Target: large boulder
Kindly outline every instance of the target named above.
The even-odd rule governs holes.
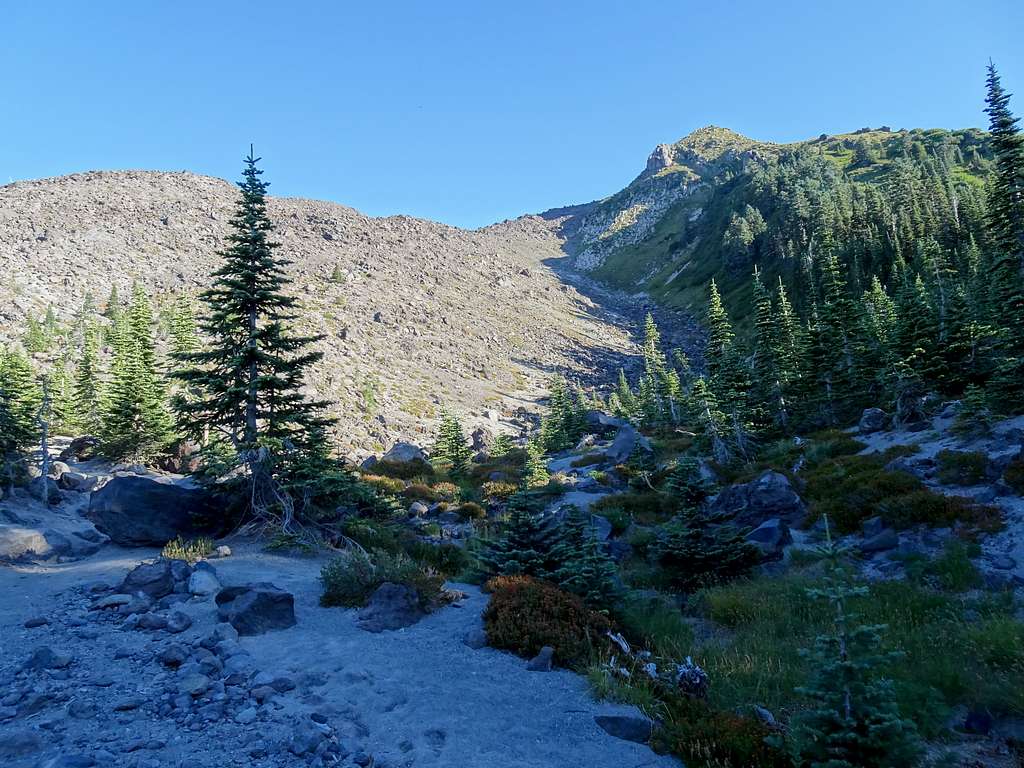
[[[367,631],[377,633],[387,630],[394,630],[411,626],[420,620],[425,614],[420,605],[419,596],[416,590],[406,585],[386,582],[375,590],[366,606],[360,610],[357,619],[357,625]]]
[[[215,601],[218,608],[219,621],[231,624],[239,635],[256,635],[272,630],[288,628],[295,625],[294,599],[292,594],[270,583],[260,582],[247,585],[228,587],[220,591],[216,596]]]
[[[89,475],[85,473],[74,470],[70,470],[61,474],[57,484],[63,489],[78,492],[90,492],[96,489],[100,482],[100,477],[95,475]]]
[[[887,414],[880,408],[873,407],[864,409],[858,426],[860,433],[867,434],[877,432],[884,429],[888,420]]]
[[[37,500],[42,501],[45,495],[48,504],[59,504],[61,500],[61,494],[56,480],[52,477],[37,476],[30,481],[27,488],[29,495]]]
[[[113,478],[100,489],[92,493],[87,517],[115,543],[124,546],[160,546],[180,535],[194,535],[202,530],[205,522],[214,518],[211,495],[204,490],[140,476],[122,475]]]
[[[599,431],[609,428],[620,428],[628,425],[628,421],[624,419],[610,415],[598,410],[591,410],[586,413],[585,418],[588,429]]]
[[[768,560],[775,560],[781,558],[785,547],[792,542],[792,536],[789,527],[781,520],[777,518],[771,518],[746,535],[746,541],[757,547],[761,552],[763,557]]]
[[[411,443],[405,442],[397,442],[390,450],[385,453],[381,460],[399,464],[421,462],[426,463],[427,459],[423,451],[417,446]]]
[[[627,423],[620,426],[611,445],[605,452],[607,460],[613,464],[621,464],[627,461],[637,448],[646,451],[651,451],[650,441],[645,437],[639,434],[633,426]]]
[[[719,493],[712,503],[711,508],[713,512],[727,515],[738,525],[756,528],[772,518],[778,518],[789,526],[798,526],[806,516],[806,506],[794,489],[785,475],[769,470],[751,482],[729,486]]]
[[[0,561],[9,562],[19,562],[87,557],[100,549],[107,539],[91,526],[87,524],[80,528],[60,530],[48,527],[44,524],[34,525],[0,524]]]

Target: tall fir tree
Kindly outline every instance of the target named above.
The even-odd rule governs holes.
[[[131,305],[117,319],[113,340],[114,358],[100,434],[104,452],[112,458],[140,461],[147,461],[159,455],[173,437],[173,427],[160,374],[157,370],[152,311],[147,294],[140,284],[133,285]]]
[[[279,501],[292,462],[320,454],[330,420],[323,415],[327,402],[308,400],[302,392],[304,374],[323,354],[310,348],[323,337],[297,335],[289,327],[297,318],[298,301],[284,291],[290,282],[285,270],[291,262],[278,253],[279,245],[271,239],[273,227],[267,212],[267,183],[260,179],[259,159],[250,150],[239,186],[241,196],[231,223],[226,248],[220,252],[222,263],[214,273],[212,285],[199,296],[205,307],[199,326],[208,346],[174,356],[182,367],[172,374],[191,395],[174,399],[180,429],[201,442],[207,455],[229,453],[228,463],[246,465],[260,509],[269,509]]]
[[[451,476],[457,478],[465,476],[468,471],[472,452],[466,438],[462,425],[456,416],[448,411],[442,411],[434,448],[431,459]]]
[[[101,333],[99,327],[93,324],[83,327],[82,353],[75,371],[71,397],[75,426],[86,434],[94,436],[98,435],[102,427],[103,411],[102,381],[99,366],[99,346]]]
[[[36,418],[41,398],[29,361],[21,351],[9,348],[0,352],[0,469],[5,495],[12,491],[15,483],[25,465],[26,453],[37,441],[38,428]]]

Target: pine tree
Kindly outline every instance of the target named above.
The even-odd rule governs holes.
[[[276,506],[282,495],[276,490],[287,475],[286,463],[301,459],[307,446],[315,455],[332,421],[321,414],[328,403],[308,400],[301,391],[305,372],[323,355],[308,348],[322,337],[295,335],[288,327],[296,318],[297,300],[284,292],[290,281],[284,271],[290,262],[276,253],[280,245],[270,240],[273,226],[267,213],[267,183],[262,181],[257,159],[250,150],[240,186],[241,197],[233,218],[227,247],[219,253],[223,261],[213,275],[213,284],[199,296],[206,307],[199,325],[208,347],[174,357],[184,366],[173,374],[190,396],[174,398],[180,428],[202,444],[207,454],[230,453],[230,462],[248,467],[256,506],[265,512]]]
[[[12,492],[19,468],[24,464],[26,451],[36,443],[38,431],[36,417],[41,398],[28,360],[19,350],[7,349],[0,354],[0,469],[5,480],[7,493]]]
[[[99,367],[99,343],[100,329],[94,325],[87,325],[83,330],[83,343],[82,354],[77,366],[74,378],[71,397],[75,426],[92,436],[98,435],[101,429],[103,413],[103,400]]]
[[[767,430],[774,426],[783,430],[787,428],[789,420],[788,406],[783,388],[779,359],[780,346],[778,341],[779,327],[769,292],[762,281],[759,271],[755,268],[753,278],[754,309],[755,313],[751,367],[753,383],[752,398],[754,405],[753,423],[762,430]]]
[[[698,429],[712,455],[719,464],[725,465],[731,461],[733,454],[726,440],[727,427],[725,414],[720,411],[717,398],[708,385],[705,377],[698,377],[694,382],[691,393],[690,400],[693,411],[691,419]]]
[[[173,438],[172,425],[163,386],[156,368],[155,349],[152,331],[153,319],[148,297],[140,284],[133,286],[131,303],[127,311],[118,316],[113,338],[114,359],[100,432],[104,453],[113,458],[140,461],[146,461],[158,455]]]
[[[431,459],[447,471],[451,477],[464,477],[468,471],[472,451],[467,441],[460,421],[451,413],[447,411],[442,411],[434,449]]]
[[[508,504],[508,517],[501,537],[486,543],[478,554],[478,563],[486,576],[503,575],[527,575],[544,578],[555,565],[551,554],[555,539],[555,530],[540,518],[540,502],[520,492],[510,497]]]
[[[674,508],[679,511],[696,509],[705,501],[708,495],[707,483],[701,477],[699,464],[696,459],[689,457],[681,457],[677,462],[666,482],[665,490],[672,499]]]
[[[54,363],[48,375],[48,392],[51,400],[48,421],[52,433],[66,435],[71,434],[77,425],[77,416],[74,403],[73,390],[73,380],[68,371],[64,360],[60,359]]]
[[[878,667],[900,658],[900,653],[881,653],[878,649],[883,626],[851,625],[855,617],[848,612],[849,600],[867,595],[867,588],[852,586],[842,567],[842,552],[829,537],[824,552],[829,568],[825,586],[807,591],[811,597],[828,601],[833,611],[833,632],[817,637],[814,656],[817,668],[810,685],[796,690],[811,701],[811,707],[795,714],[788,737],[790,749],[796,764],[813,768],[908,768],[919,763],[921,750],[913,723],[901,717],[891,682],[878,676]]]
[[[106,343],[112,343],[116,335],[118,327],[123,315],[123,308],[116,283],[113,284],[104,308],[103,315],[108,322],[104,332]]]
[[[707,312],[706,323],[708,334],[708,342],[706,352],[708,372],[712,379],[718,378],[724,362],[731,355],[734,336],[733,329],[719,292],[716,281],[712,278],[709,289],[709,303]]]
[[[511,437],[508,433],[500,432],[495,438],[489,452],[492,458],[500,458],[505,456],[515,448]]]

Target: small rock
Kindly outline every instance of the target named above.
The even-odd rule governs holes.
[[[206,675],[200,674],[189,674],[179,683],[178,688],[180,692],[196,697],[200,696],[208,690],[210,686],[210,680]]]
[[[130,696],[116,702],[113,707],[114,711],[122,712],[135,710],[147,702],[143,696]]]
[[[226,545],[221,545],[216,547],[214,554],[219,558],[226,558],[232,556],[232,551],[230,547]]]
[[[895,549],[899,544],[899,539],[896,531],[891,528],[886,528],[879,533],[871,537],[864,540],[859,546],[860,550],[865,553],[873,553]]]
[[[166,628],[168,624],[167,617],[159,614],[151,613],[145,613],[140,616],[137,624],[137,628],[145,630],[161,630]]]
[[[158,661],[165,666],[176,668],[180,667],[189,657],[189,652],[182,646],[175,643],[164,648],[157,656]]]
[[[24,622],[23,626],[28,629],[38,628],[49,624],[49,620],[44,617],[36,617],[28,620]]]
[[[463,639],[464,644],[474,650],[481,649],[487,645],[487,636],[485,631],[481,628],[475,628],[466,633]]]
[[[249,707],[243,710],[242,710],[235,715],[234,720],[243,725],[252,723],[258,718],[258,710],[254,707]]]
[[[204,569],[197,569],[190,576],[188,582],[188,592],[193,595],[200,596],[208,596],[216,593],[220,591],[222,586],[214,573]]]
[[[546,672],[551,671],[553,665],[554,649],[550,646],[544,646],[536,656],[527,663],[527,671]]]
[[[192,619],[186,614],[180,611],[174,611],[167,617],[166,628],[168,632],[175,634],[182,632],[191,627],[192,623]]]
[[[160,559],[155,562],[140,564],[129,573],[119,588],[119,592],[130,595],[141,593],[146,595],[155,600],[171,593],[174,589],[174,578],[172,570],[171,561]]]
[[[44,646],[35,650],[32,655],[22,666],[22,670],[42,670],[63,669],[69,666],[72,660],[71,657],[56,654],[48,647]]]

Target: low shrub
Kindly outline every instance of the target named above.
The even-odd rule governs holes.
[[[1003,478],[1004,482],[1012,488],[1017,494],[1024,495],[1024,455],[1021,455],[1011,461],[1004,471]]]
[[[388,460],[382,460],[373,465],[374,474],[400,479],[407,480],[420,476],[431,477],[435,472],[430,464],[422,461],[402,462],[396,462]]]
[[[407,499],[416,500],[427,502],[433,502],[437,500],[437,497],[432,489],[427,485],[423,483],[412,483],[401,492],[402,497]]]
[[[451,482],[444,481],[436,483],[431,487],[432,493],[437,500],[452,502],[457,502],[461,499],[462,491],[459,486]]]
[[[787,755],[765,742],[773,732],[758,720],[715,708],[702,701],[680,697],[674,697],[664,704],[665,725],[655,736],[654,746],[682,757],[687,766],[711,768],[789,768],[791,763]]]
[[[322,568],[320,578],[324,589],[319,602],[324,606],[356,607],[365,605],[372,594],[379,586],[387,582],[406,585],[416,590],[422,607],[428,611],[437,605],[442,594],[443,580],[438,574],[420,565],[403,553],[393,554],[379,550],[367,551],[354,549],[330,561]]]
[[[613,536],[618,536],[624,533],[632,524],[632,520],[628,513],[621,509],[617,508],[611,508],[598,513],[598,515],[605,518],[611,525]]]
[[[382,475],[371,474],[362,476],[361,480],[381,492],[396,495],[401,493],[405,487],[405,482],[397,478],[389,477]]]
[[[472,557],[464,548],[451,543],[432,544],[413,537],[404,545],[404,549],[412,559],[448,578],[458,578],[472,566]]]
[[[480,505],[474,502],[466,502],[457,507],[456,511],[463,519],[470,520],[478,520],[486,518],[487,514],[485,509]]]
[[[883,455],[845,456],[829,460],[804,473],[806,498],[810,501],[811,520],[826,514],[842,533],[852,533],[859,530],[864,520],[877,515],[894,527],[903,528],[917,524],[944,527],[960,522],[984,531],[998,530],[1001,526],[1001,515],[996,508],[978,504],[960,497],[937,494],[927,489],[919,479],[906,472],[886,469],[885,465],[892,456]]]
[[[493,594],[483,616],[489,644],[528,657],[535,656],[544,645],[554,648],[556,660],[563,666],[579,669],[586,667],[611,625],[606,616],[587,608],[580,597],[562,591],[550,584],[524,576],[502,576],[490,580],[485,587]]]
[[[581,468],[602,463],[605,459],[605,454],[598,452],[587,454],[576,459],[571,462],[571,467],[576,468]]]
[[[907,563],[908,576],[916,580],[952,592],[961,592],[980,587],[983,581],[981,573],[973,563],[972,558],[980,556],[980,547],[976,544],[954,539],[948,542],[942,554],[933,559]]]
[[[936,457],[938,467],[937,476],[941,483],[964,486],[975,485],[984,481],[986,477],[988,461],[987,454],[975,451],[969,452],[946,449],[939,452]]]
[[[206,537],[200,537],[193,539],[184,539],[179,536],[165,544],[161,552],[162,558],[177,560],[182,560],[192,564],[204,559],[214,551],[213,541]]]
[[[502,500],[508,498],[517,492],[519,488],[518,484],[502,481],[487,481],[482,486],[482,491],[485,497],[489,498]]]

